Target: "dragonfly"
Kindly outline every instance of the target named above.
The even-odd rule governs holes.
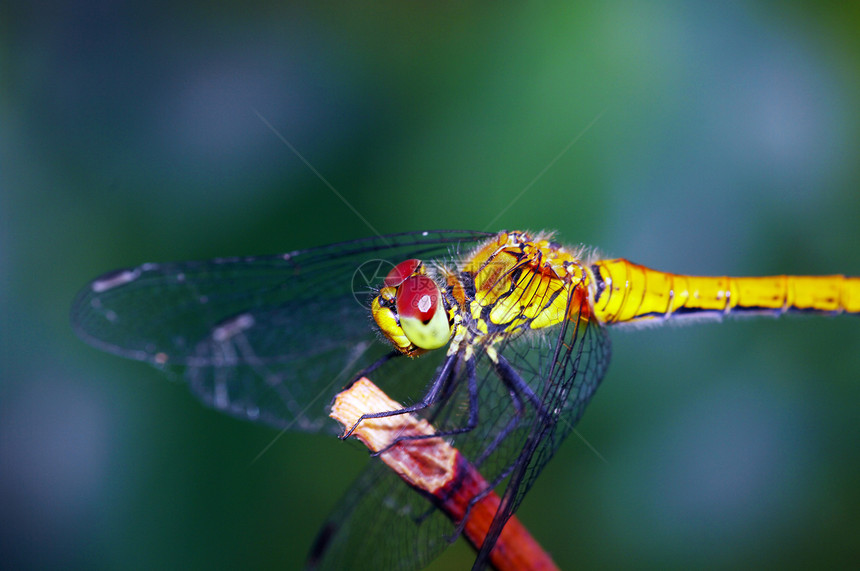
[[[151,263],[107,273],[85,286],[74,300],[70,320],[81,339],[106,352],[148,363],[185,383],[201,402],[227,414],[280,429],[349,436],[328,415],[333,395],[359,378],[368,376],[399,404],[386,411],[369,411],[357,420],[411,414],[425,418],[483,474],[489,491],[498,489],[501,500],[474,566],[484,568],[495,542],[544,467],[579,420],[605,374],[610,360],[609,329],[615,326],[755,315],[860,313],[860,278],[842,276],[700,277],[661,272],[621,259],[602,259],[586,247],[566,248],[550,235],[521,232],[424,231],[373,237],[270,256],[221,258],[202,262]],[[440,512],[429,499],[405,485],[381,463],[371,461],[328,518],[308,558],[310,568],[422,569],[461,533],[463,527]]]

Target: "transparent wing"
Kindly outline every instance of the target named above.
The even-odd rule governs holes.
[[[216,259],[212,261],[150,264],[111,273],[98,278],[81,291],[73,304],[71,318],[74,330],[84,340],[97,348],[128,358],[140,360],[185,377],[193,392],[205,403],[230,414],[282,428],[337,431],[335,423],[326,421],[331,396],[356,372],[390,350],[385,343],[379,342],[368,310],[373,291],[394,264],[408,258],[453,260],[491,234],[475,232],[413,232],[354,241],[273,256]]]
[[[349,569],[358,571],[367,570],[413,571],[424,568],[456,538],[454,524],[440,512],[434,509],[428,500],[402,482],[393,471],[376,458],[368,466],[351,486],[324,524],[310,553],[307,568],[316,571],[331,571]]]

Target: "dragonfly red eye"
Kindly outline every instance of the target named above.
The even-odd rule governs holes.
[[[408,259],[397,264],[388,274],[384,280],[384,285],[388,287],[395,287],[400,285],[411,275],[412,275],[421,263],[421,261],[417,259]]]
[[[397,290],[396,307],[400,325],[404,334],[412,344],[421,349],[430,350],[444,346],[450,338],[451,330],[447,315],[443,307],[441,293],[435,282],[425,275],[411,275],[402,282]]]
[[[401,283],[397,293],[396,304],[397,311],[400,318],[413,318],[425,323],[433,317],[439,304],[439,291],[434,281],[426,276],[416,275],[407,278]]]

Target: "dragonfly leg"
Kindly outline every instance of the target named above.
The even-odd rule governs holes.
[[[497,373],[505,384],[512,390],[524,396],[542,417],[545,413],[541,401],[531,388],[523,379],[519,374],[502,355],[496,354],[492,360]]]
[[[448,377],[453,374],[456,365],[461,357],[459,353],[455,353],[446,357],[441,369],[432,382],[430,387],[421,400],[415,404],[396,410],[363,414],[349,430],[339,438],[344,439],[349,438],[361,422],[367,419],[388,417],[415,412],[425,409],[435,403],[446,386],[448,382]]]
[[[467,384],[469,399],[469,416],[465,425],[460,427],[451,429],[438,431],[431,434],[421,435],[412,435],[397,437],[390,444],[380,451],[373,454],[375,456],[385,452],[393,446],[402,441],[406,441],[445,437],[472,431],[478,425],[478,392],[475,360],[470,358],[465,361],[466,364]],[[395,411],[397,414],[401,411]]]

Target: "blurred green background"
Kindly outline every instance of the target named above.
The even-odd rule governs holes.
[[[855,2],[671,2],[542,3],[538,6],[404,3],[348,4],[76,2],[11,2],[0,8],[0,308],[0,559],[6,568],[299,568],[323,518],[368,458],[361,449],[321,435],[285,434],[255,463],[276,432],[205,410],[184,388],[147,367],[98,352],[75,339],[66,318],[74,292],[101,271],[146,262],[287,251],[382,232],[438,228],[555,229],[563,242],[582,242],[660,269],[699,274],[860,273],[860,13]],[[557,454],[521,508],[519,515],[562,567],[838,567],[860,562],[860,322],[852,318],[791,318],[614,332],[614,363],[578,429],[605,462],[574,436]],[[339,198],[272,133],[256,111],[289,140],[346,200]],[[467,567],[473,555],[460,544],[437,561],[436,569]]]

